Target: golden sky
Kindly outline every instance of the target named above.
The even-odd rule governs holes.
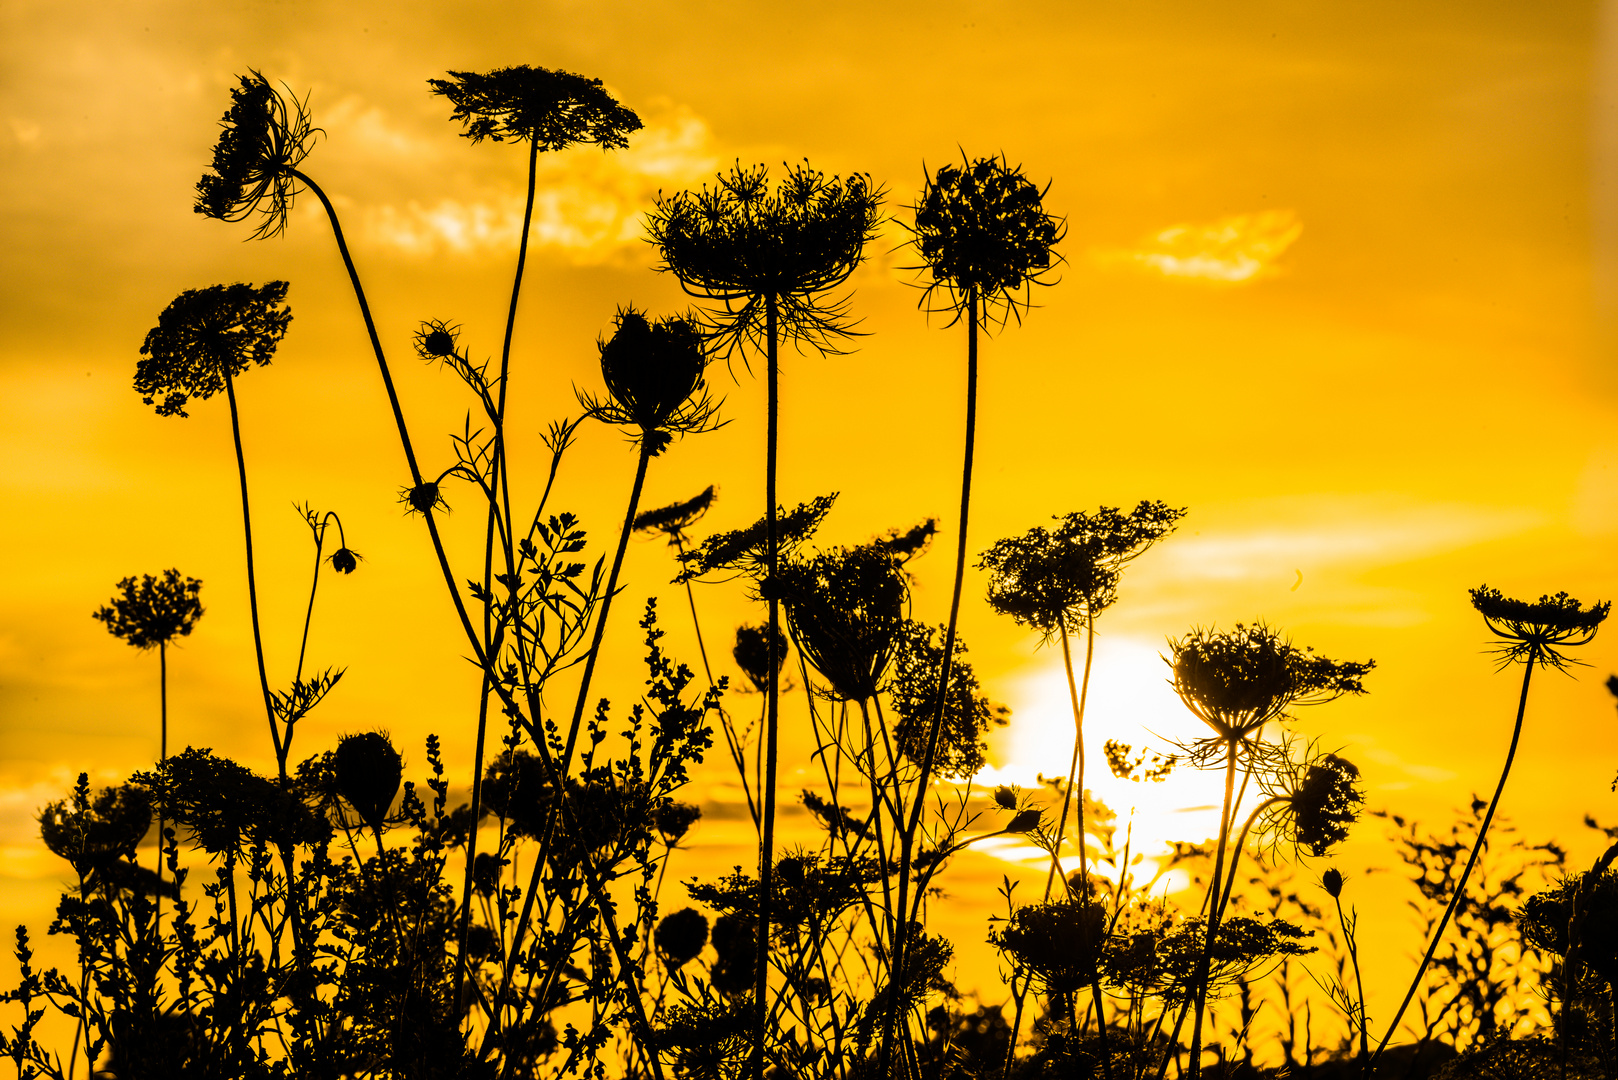
[[[1515,706],[1515,676],[1495,674],[1465,589],[1485,582],[1527,599],[1564,589],[1587,601],[1618,597],[1618,382],[1608,312],[1618,252],[1618,27],[1597,3],[816,3],[789,17],[769,3],[88,3],[6,0],[0,22],[0,865],[0,916],[43,924],[55,868],[39,850],[32,814],[83,769],[113,781],[156,757],[155,657],[124,648],[88,617],[122,577],[174,566],[204,581],[205,619],[171,658],[171,742],[272,763],[255,686],[228,415],[223,401],[200,402],[188,420],[155,417],[129,387],[140,341],[178,291],[219,282],[288,279],[294,324],[273,364],[240,381],[272,682],[290,678],[312,557],[295,502],[338,511],[365,563],[353,578],[322,581],[311,662],[348,667],[343,685],[298,734],[298,756],[327,748],[339,733],[384,725],[409,749],[436,730],[453,768],[469,759],[476,685],[420,525],[396,504],[406,475],[363,329],[317,202],[300,200],[284,239],[244,243],[250,230],[193,215],[190,202],[235,76],[253,67],[307,95],[322,138],[304,166],[338,202],[426,468],[444,468],[468,402],[408,348],[419,319],[458,321],[475,356],[497,355],[522,205],[523,151],[461,139],[427,78],[527,62],[598,77],[647,124],[624,152],[572,149],[542,162],[536,228],[515,348],[511,421],[517,502],[536,496],[546,458],[537,434],[598,383],[594,342],[621,303],[669,313],[685,303],[642,239],[641,216],[656,194],[698,184],[735,160],[870,172],[902,221],[927,167],[999,152],[1042,184],[1068,228],[1059,283],[984,345],[972,551],[1063,512],[1156,499],[1190,507],[1181,531],[1134,565],[1101,625],[1091,741],[1191,734],[1155,656],[1189,627],[1265,619],[1333,658],[1377,659],[1368,697],[1305,713],[1297,727],[1363,767],[1369,803],[1438,821],[1497,777]],[[782,500],[842,492],[821,539],[849,543],[936,515],[947,539],[917,564],[916,617],[945,617],[962,444],[964,335],[919,311],[902,228],[890,224],[851,283],[862,336],[846,356],[789,355],[782,366]],[[1603,679],[1618,666],[1618,629],[1582,651],[1591,668],[1538,679],[1504,810],[1533,838],[1556,836],[1591,855],[1580,815],[1617,819],[1618,725]],[[1012,778],[1065,769],[1067,717],[1057,653],[988,610],[972,572],[961,626],[988,691],[1016,711],[994,757]],[[739,366],[713,373],[730,425],[653,461],[645,503],[658,506],[718,483],[721,500],[700,529],[740,527],[762,512],[763,385]],[[676,651],[697,658],[667,551],[633,543],[598,689],[626,705],[638,681],[635,614],[655,594]],[[611,542],[635,460],[620,433],[586,427],[553,497]],[[732,585],[698,593],[711,642],[753,613]],[[1379,893],[1393,928],[1365,945],[1402,971],[1401,894]],[[1387,859],[1371,821],[1338,861],[1349,872]],[[470,569],[482,515],[451,515],[452,550]],[[989,882],[1009,865],[985,857],[962,873]],[[801,725],[783,760],[803,760]]]

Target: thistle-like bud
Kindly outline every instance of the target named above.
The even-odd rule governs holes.
[[[351,574],[357,569],[358,562],[363,558],[359,554],[345,546],[340,548],[331,555],[330,562],[332,567],[335,571],[346,575]]]
[[[1323,873],[1321,883],[1324,890],[1334,899],[1340,897],[1344,881],[1342,874],[1335,868],[1329,868]]]
[[[1010,833],[1027,833],[1037,828],[1041,822],[1042,812],[1036,808],[1028,808],[1017,813],[1007,827],[1006,831]]]
[[[654,943],[659,953],[671,967],[680,967],[698,957],[708,940],[709,928],[707,920],[701,913],[692,908],[685,908],[671,914],[660,921],[654,932]]]
[[[417,486],[401,489],[400,502],[407,506],[407,512],[426,514],[435,509],[449,509],[447,504],[442,498],[438,483],[431,481],[425,481]]]
[[[677,316],[649,322],[644,313],[630,306],[619,310],[612,338],[598,342],[602,375],[609,395],[604,401],[582,393],[579,399],[590,414],[608,423],[637,427],[651,455],[659,454],[669,443],[672,435],[709,430],[714,410],[702,378],[708,359],[701,330],[693,320]]]
[[[718,960],[710,971],[710,983],[723,994],[736,995],[747,993],[754,986],[754,967],[756,932],[753,917],[739,912],[729,912],[719,917],[712,927],[712,942],[718,954]]]
[[[773,650],[767,643],[770,628],[766,625],[756,626],[745,625],[738,627],[733,655],[737,664],[759,692],[766,690],[771,670],[778,676],[788,652],[788,639],[777,629],[775,633]]]
[[[334,759],[334,778],[337,791],[360,815],[363,821],[374,830],[380,830],[388,810],[399,790],[402,779],[402,759],[384,732],[368,732],[343,737],[339,742]]]
[[[1015,791],[1007,785],[1000,785],[993,792],[994,801],[1001,809],[1010,810],[1015,810],[1017,806],[1017,796]]]

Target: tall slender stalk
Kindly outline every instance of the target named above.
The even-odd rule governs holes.
[[[769,935],[773,878],[773,853],[776,801],[777,744],[779,713],[779,674],[772,655],[768,668],[764,749],[765,764],[761,787],[763,818],[759,850],[760,864],[754,1007],[754,1037],[750,1070],[755,1080],[763,1080],[769,961]],[[778,386],[777,297],[766,296],[767,397],[767,451],[766,458],[767,546],[768,580],[774,585],[779,565],[779,540],[776,491],[778,456]],[[768,594],[767,650],[772,650],[779,634],[780,610],[778,597],[773,587]]]
[[[938,684],[938,702],[930,725],[915,798],[900,834],[901,854],[896,922],[904,924],[914,841],[925,805],[925,795],[933,770],[947,702],[967,555],[969,517],[974,457],[977,402],[979,310],[977,285],[967,286],[967,313],[968,335],[965,433],[957,553]],[[886,1066],[900,1001],[896,992],[886,1020],[881,1058]],[[902,925],[895,935],[893,979],[902,979],[907,936]]]
[[[1195,999],[1192,1042],[1190,1052],[1190,1075],[1194,1078],[1200,1076],[1202,1030],[1210,975],[1213,945],[1218,929],[1220,910],[1219,900],[1223,866],[1228,841],[1232,815],[1238,750],[1238,743],[1230,742],[1227,754],[1224,800],[1221,813],[1218,842],[1209,893],[1208,913],[1202,950],[1194,986]]]
[[[261,692],[278,764],[279,777],[283,782],[287,779],[286,764],[286,753],[277,725],[266,672],[257,599],[255,563],[245,462],[240,434],[239,414],[229,365],[222,366],[231,418],[233,439],[238,468],[244,530],[251,621]]]
[[[1509,774],[1519,742],[1535,656],[1531,654],[1527,657],[1513,732],[1502,772],[1466,864],[1420,964],[1401,1004],[1366,1068],[1367,1075],[1372,1071],[1396,1031],[1404,1013],[1413,999],[1438,948],[1447,925],[1463,896],[1468,879],[1479,857]]]

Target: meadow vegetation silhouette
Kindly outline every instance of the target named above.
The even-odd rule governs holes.
[[[1568,671],[1610,611],[1557,593],[1530,604],[1481,586],[1471,594],[1503,667],[1524,667],[1516,717],[1497,787],[1438,832],[1384,810],[1391,846],[1408,874],[1427,944],[1397,1013],[1367,1015],[1364,970],[1402,962],[1360,950],[1355,877],[1327,860],[1359,824],[1366,799],[1358,766],[1294,724],[1297,710],[1367,693],[1373,661],[1328,659],[1264,622],[1189,628],[1165,653],[1172,688],[1208,733],[1182,744],[1106,742],[1106,766],[1121,781],[1172,788],[1193,768],[1223,779],[1217,829],[1145,861],[1133,823],[1088,790],[1085,723],[1099,616],[1124,601],[1123,572],[1171,536],[1189,511],[1155,499],[1082,511],[1030,505],[1033,529],[986,544],[969,539],[981,338],[1027,316],[1035,286],[1053,286],[1066,230],[1042,186],[997,155],[927,171],[907,219],[922,309],[966,330],[965,443],[958,518],[874,523],[864,544],[817,544],[838,495],[777,498],[780,351],[834,354],[858,331],[847,283],[881,228],[885,188],[868,175],[736,164],[699,190],[660,195],[646,222],[657,263],[700,305],[690,313],[602,312],[599,385],[576,389],[577,413],[550,426],[536,502],[514,501],[506,423],[540,152],[625,148],[642,123],[595,78],[526,66],[428,80],[469,141],[527,144],[526,200],[498,362],[475,362],[462,324],[425,311],[411,345],[467,393],[468,421],[432,458],[412,431],[334,203],[304,169],[317,136],[308,100],[252,71],[235,85],[196,212],[279,236],[303,191],[320,200],[370,342],[403,454],[398,511],[419,524],[480,683],[460,722],[474,735],[471,761],[446,762],[436,734],[411,748],[374,729],[291,754],[300,724],[338,688],[345,669],[309,663],[309,640],[324,567],[345,578],[363,566],[336,512],[299,505],[314,550],[308,602],[291,679],[273,681],[258,617],[259,584],[235,383],[272,359],[291,325],[285,281],[182,290],[140,347],[134,389],[165,418],[222,392],[231,407],[257,677],[277,768],[266,776],[199,745],[168,753],[168,647],[198,627],[201,583],[178,573],[124,579],[95,617],[125,643],[159,652],[159,755],[154,767],[99,791],[87,779],[39,811],[40,838],[70,871],[49,932],[71,941],[74,964],[40,971],[27,927],[16,930],[17,982],[0,997],[13,1011],[0,1048],[19,1078],[676,1077],[690,1080],[1261,1077],[1611,1077],[1618,1073],[1618,827],[1589,871],[1569,873],[1561,846],[1515,842],[1501,807],[1536,667]],[[1007,722],[958,633],[966,565],[975,550],[990,607],[1060,648],[1075,729],[1069,769],[1029,790],[980,784],[992,728]],[[724,425],[710,371],[716,358],[765,366],[764,505],[751,525],[700,535],[719,488],[658,508],[640,506],[651,464]],[[991,838],[1042,851],[1043,890],[1024,896],[1008,874],[981,924],[1001,964],[1005,993],[964,994],[950,977],[957,948],[931,920],[961,854]],[[703,815],[688,789],[720,734],[753,827],[757,862],[708,879],[668,880]],[[622,520],[601,531],[550,499],[587,420],[618,430],[633,451]],[[784,722],[808,728],[818,779],[799,794],[814,841],[777,844],[779,737]],[[610,616],[636,602],[644,682],[596,696]],[[685,591],[701,673],[669,653],[657,603],[639,594],[670,576]],[[954,539],[948,612],[918,612],[909,567],[940,535]],[[698,586],[739,590],[761,610],[714,650],[699,620]],[[631,537],[665,541],[671,563],[631,567]],[[42,1043],[49,1013],[66,1020],[65,1046]]]

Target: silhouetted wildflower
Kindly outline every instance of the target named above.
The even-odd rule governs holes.
[[[337,549],[330,557],[329,561],[334,570],[345,575],[352,574],[356,569],[363,556],[349,548],[345,546]]]
[[[680,583],[720,570],[744,573],[759,579],[768,572],[767,542],[768,519],[762,518],[747,527],[711,536],[695,549],[680,556],[684,568],[675,580]],[[837,498],[836,492],[797,506],[790,512],[778,508],[776,525],[780,558],[785,560],[813,535]]]
[[[787,637],[777,629],[772,649],[767,643],[769,629],[767,625],[756,626],[744,625],[737,628],[736,641],[732,656],[757,691],[764,692],[772,669],[778,675],[788,654],[789,644]]]
[[[938,712],[939,683],[943,664],[942,629],[907,620],[901,629],[888,691],[898,718],[893,731],[901,752],[919,766],[926,755],[929,728]],[[987,747],[982,738],[991,726],[1003,726],[1009,718],[1009,708],[991,703],[980,692],[978,677],[964,657],[968,647],[957,637],[934,760],[937,775],[949,777],[969,777],[983,768]]]
[[[177,636],[188,636],[204,612],[199,599],[201,581],[180,575],[178,569],[169,569],[159,578],[144,574],[139,581],[131,576],[120,580],[117,585],[121,595],[113,598],[110,606],[103,606],[92,614],[93,618],[106,624],[109,632],[136,648],[144,650],[171,641]]]
[[[413,343],[418,356],[424,361],[430,362],[451,360],[457,356],[457,345],[460,327],[447,324],[441,320],[430,320],[423,322],[413,338]]]
[[[1326,754],[1284,767],[1279,776],[1261,778],[1265,790],[1283,801],[1277,804],[1274,814],[1282,837],[1320,857],[1348,836],[1349,828],[1358,818],[1363,800],[1358,767],[1334,754]]]
[[[205,173],[198,183],[195,212],[226,222],[244,221],[258,210],[264,217],[253,238],[277,235],[283,230],[297,189],[292,172],[308,154],[316,129],[312,126],[305,102],[278,93],[258,71],[250,71],[232,91],[232,105],[221,121],[223,131],[213,151],[213,176]]]
[[[834,695],[847,700],[865,700],[875,695],[898,644],[908,599],[908,584],[893,559],[878,547],[868,546],[825,552],[807,561],[782,564],[776,581],[768,583],[784,603],[791,636],[804,658],[827,680]]]
[[[699,911],[688,907],[672,913],[661,920],[654,931],[653,940],[660,956],[672,967],[680,967],[696,958],[707,944],[709,933],[708,921]]]
[[[754,979],[754,959],[756,951],[756,921],[752,915],[730,912],[720,916],[712,926],[711,939],[718,956],[710,971],[710,980],[714,988],[729,996],[741,996],[753,987]]]
[[[635,113],[618,102],[603,88],[602,81],[563,71],[523,65],[483,73],[450,71],[448,79],[428,79],[432,93],[445,97],[454,107],[450,120],[464,124],[464,135],[475,144],[486,138],[496,141],[531,140],[540,151],[555,151],[577,144],[596,144],[605,149],[626,147],[628,135],[643,127]]]
[[[704,385],[703,372],[708,360],[698,326],[683,316],[648,321],[643,313],[631,307],[619,309],[612,338],[598,341],[601,369],[609,398],[603,401],[583,392],[577,396],[588,414],[607,423],[637,427],[649,453],[655,456],[667,447],[673,435],[713,430],[715,408]]]
[[[1159,501],[1143,501],[1133,510],[1123,514],[1117,508],[1101,506],[1094,514],[1075,512],[1059,518],[1057,528],[1036,527],[1022,536],[1002,539],[981,555],[978,565],[990,573],[988,599],[993,609],[1052,638],[1065,625],[1070,630],[1087,615],[1096,615],[1113,604],[1123,568],[1176,527],[1185,510],[1172,508]]]
[[[1017,834],[1031,832],[1038,828],[1042,820],[1042,811],[1035,807],[1029,807],[1018,812],[1007,825],[1005,832]]]
[[[1611,602],[1599,602],[1586,609],[1565,592],[1542,596],[1534,603],[1504,597],[1497,589],[1481,586],[1470,591],[1472,604],[1484,617],[1489,630],[1503,640],[1493,650],[1499,655],[1502,668],[1513,662],[1535,662],[1558,669],[1581,662],[1564,657],[1558,649],[1586,644],[1610,612]]]
[[[1535,894],[1522,905],[1517,918],[1523,938],[1536,948],[1567,959],[1570,947],[1576,942],[1576,957],[1612,987],[1618,988],[1618,872],[1607,870],[1597,877],[1588,872],[1574,874],[1552,889]]]
[[[240,283],[184,291],[160,314],[158,326],[149,331],[140,351],[134,386],[145,404],[153,404],[157,395],[166,395],[156,407],[158,415],[189,416],[183,409],[189,398],[205,399],[226,389],[226,378],[241,374],[251,364],[268,365],[291,320],[290,310],[282,306],[288,286],[284,281],[273,281],[258,287]]]
[[[1322,887],[1329,895],[1335,899],[1341,896],[1344,881],[1343,876],[1336,868],[1329,868],[1323,873],[1321,883]]]
[[[138,845],[150,827],[153,818],[150,793],[142,787],[128,784],[103,789],[92,798],[87,775],[81,772],[71,800],[50,803],[39,814],[40,835],[48,849],[68,862],[80,876],[89,877],[121,859],[133,859]]]
[[[360,814],[361,819],[375,831],[379,831],[398,792],[402,779],[402,759],[385,732],[366,732],[345,736],[339,740],[334,759],[334,780],[337,792]]]
[[[213,756],[208,749],[189,748],[180,755],[169,758],[156,773],[137,773],[131,780],[149,788],[167,816],[189,828],[197,844],[212,855],[239,853],[245,843],[274,843],[278,845],[315,845],[330,839],[331,828],[305,806],[294,790],[283,787],[230,760]]]
[[[1145,749],[1131,759],[1132,745],[1109,739],[1104,744],[1104,751],[1110,771],[1119,779],[1135,782],[1161,782],[1167,779],[1178,762],[1178,755],[1164,756]]]
[[[667,844],[673,845],[683,838],[693,824],[702,817],[702,809],[694,804],[671,801],[658,806],[654,813],[654,825]]]
[[[448,504],[442,497],[438,483],[433,481],[425,481],[418,485],[401,489],[400,502],[407,507],[407,512],[425,514],[434,510],[449,510]]]
[[[687,294],[723,305],[724,317],[716,317],[715,335],[725,350],[745,341],[764,348],[768,307],[775,306],[778,334],[829,351],[831,339],[848,334],[845,300],[827,300],[821,295],[842,283],[863,258],[863,245],[875,235],[882,193],[865,174],[854,174],[844,181],[803,165],[790,167],[782,182],[772,193],[764,165],[744,169],[738,164],[699,193],[685,192],[659,199],[647,222],[651,241],[658,246],[663,270],[676,274]]]
[[[685,531],[703,517],[716,498],[716,487],[710,484],[704,491],[690,499],[640,513],[633,519],[632,528],[636,531],[660,532],[667,537],[671,546],[681,547],[689,541]]]
[[[1007,785],[1000,785],[992,792],[992,797],[998,807],[1005,810],[1016,810],[1018,803],[1016,791]]]
[[[1027,286],[1037,283],[1057,258],[1053,250],[1066,234],[1063,222],[1043,210],[1044,193],[1023,175],[1020,167],[1010,167],[1002,156],[965,161],[962,167],[947,165],[926,181],[915,213],[914,242],[933,278],[926,288],[928,298],[939,288],[946,289],[956,313],[964,311],[969,293],[974,293],[996,321],[1027,306]]]
[[[1248,740],[1269,721],[1284,717],[1292,707],[1325,703],[1347,694],[1364,694],[1363,676],[1374,668],[1374,662],[1337,662],[1295,647],[1261,622],[1250,627],[1240,624],[1226,633],[1197,628],[1178,641],[1171,641],[1172,686],[1190,711],[1214,729],[1221,744]]]
[[[751,1041],[749,1034],[752,1011],[752,1001],[745,996],[746,986],[729,991],[728,975],[726,984],[714,983],[728,997],[675,1004],[667,1012],[663,1025],[655,1034],[658,1049],[668,1052],[679,1076],[697,1080],[723,1080],[743,1076]]]
[[[517,751],[509,755],[503,753],[489,764],[482,788],[482,808],[485,813],[492,813],[504,820],[516,835],[537,838],[542,834],[546,810],[553,796],[543,761],[530,751]]]
[[[1070,900],[1019,907],[1003,926],[990,935],[990,943],[1013,959],[1048,995],[1066,995],[1095,982],[1106,936],[1107,914],[1102,906],[1082,901]]]

